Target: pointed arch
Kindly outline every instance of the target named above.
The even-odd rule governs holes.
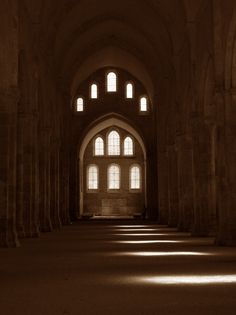
[[[143,172],[142,170],[143,176],[143,188],[145,201],[144,202],[146,207],[147,203],[146,180],[146,148],[143,140],[138,131],[131,125],[127,122],[125,118],[114,113],[112,113],[109,115],[104,117],[93,124],[87,131],[87,133],[84,138],[78,149],[78,157],[80,172],[80,200],[79,205],[80,203],[80,210],[82,214],[84,207],[83,200],[84,196],[83,185],[84,180],[83,178],[84,156],[85,151],[87,146],[92,139],[103,130],[107,128],[113,128],[118,127],[127,131],[132,137],[136,139],[138,143],[139,143],[143,153],[144,159]]]

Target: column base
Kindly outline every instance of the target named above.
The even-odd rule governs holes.
[[[40,225],[40,231],[44,233],[48,233],[53,231],[52,223],[51,222],[49,218],[45,219]]]
[[[60,230],[62,226],[61,219],[60,221],[59,217],[56,217],[51,219],[53,230]]]
[[[34,224],[33,226],[33,224],[27,227],[25,227],[25,237],[28,238],[38,238],[40,235],[39,229],[38,225]]]
[[[4,248],[11,247],[19,247],[20,245],[18,238],[16,229],[15,228],[15,224],[13,220],[11,219],[1,218],[0,221],[0,247],[6,247]]]
[[[70,215],[66,216],[65,215],[62,219],[62,223],[61,221],[62,225],[70,225],[71,224],[71,220],[69,216]]]
[[[25,238],[25,232],[24,225],[22,224],[18,224],[16,227],[17,233],[19,238]]]
[[[209,236],[209,232],[205,227],[194,225],[191,231],[191,235],[195,237],[204,237]]]
[[[9,231],[5,232],[0,232],[0,248],[12,248],[19,247],[20,245],[17,235],[16,231]]]
[[[222,234],[217,236],[216,239],[215,244],[221,246],[232,246],[232,247],[236,246],[236,234],[234,233],[230,235],[229,234],[228,232],[227,235]]]

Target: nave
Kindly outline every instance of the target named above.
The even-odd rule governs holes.
[[[23,246],[15,249],[0,249],[0,296],[1,314],[8,315],[53,315],[68,314],[72,315],[109,314],[154,314],[193,314],[210,315],[235,314],[236,292],[236,248],[215,247],[213,238],[193,238],[187,233],[180,233],[176,229],[158,225],[154,222],[127,220],[91,220],[77,222],[70,226],[66,226],[59,232],[43,234],[41,238],[22,240]]]

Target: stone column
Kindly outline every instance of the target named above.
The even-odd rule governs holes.
[[[208,190],[208,199],[209,219],[209,234],[212,235],[216,235],[217,230],[218,226],[217,207],[217,185],[216,164],[216,130],[217,130],[216,126],[212,121],[212,123],[208,125],[209,131],[210,140],[209,147],[210,152],[209,155],[210,159],[209,172],[208,185],[209,183]]]
[[[1,71],[0,80],[0,247],[17,246],[19,245],[16,229],[16,151],[17,137],[16,133],[17,119],[17,109],[19,97],[18,88],[18,36],[19,32],[18,23],[18,1],[12,0],[0,0],[0,40],[1,44],[0,55],[0,67]]]
[[[24,176],[23,161],[24,157],[23,142],[23,125],[24,119],[22,115],[18,113],[17,134],[17,180],[16,199],[17,197],[16,204],[16,226],[19,238],[23,238],[25,237],[24,216]]]
[[[51,220],[53,229],[60,229],[61,227],[61,222],[59,210],[59,174],[60,170],[59,165],[59,149],[58,142],[57,140],[53,140],[51,144],[50,169],[50,188],[51,192],[50,197],[50,204]]]
[[[147,185],[146,190],[147,188],[147,218],[152,220],[156,220],[158,217],[158,208],[157,210],[158,204],[158,191],[157,187],[158,183],[157,175],[157,166],[155,148],[147,150],[147,173],[146,175],[149,180],[147,181]]]
[[[167,153],[168,152],[164,151],[163,152],[159,152],[158,157],[158,179],[159,185],[158,183],[159,191],[158,189],[159,195],[159,211],[158,222],[161,224],[168,224],[168,173],[168,160]]]
[[[50,212],[50,137],[51,129],[46,127],[41,129],[40,135],[41,141],[40,140],[39,157],[39,196],[40,194],[39,201],[39,213],[40,227],[40,231],[45,232],[50,232],[53,230],[52,227]]]
[[[176,227],[178,225],[179,209],[179,205],[178,194],[179,196],[178,187],[178,156],[176,150],[175,144],[168,146],[168,177],[169,199],[169,206],[168,221],[168,225],[172,227]]]
[[[21,114],[23,138],[23,184],[24,190],[23,188],[24,219],[25,225],[24,225],[26,237],[39,237],[39,230],[38,209],[36,206],[36,202],[35,187],[37,179],[36,178],[36,171],[37,165],[36,160],[35,147],[37,146],[37,142],[35,138],[35,124],[37,124],[37,119],[34,113],[22,112]]]
[[[218,202],[219,206],[218,210],[219,226],[216,242],[221,245],[236,246],[236,163],[235,159],[236,153],[236,144],[235,140],[236,128],[236,112],[235,108],[236,102],[236,94],[235,90],[225,93],[225,100],[222,99],[222,94],[218,93],[216,96],[216,100],[219,107],[225,104],[225,125],[221,124],[218,128],[218,153],[217,174],[219,179]]]
[[[192,225],[193,215],[193,180],[192,149],[192,142],[190,137],[186,135],[181,135],[178,140],[179,142],[178,146],[179,148],[178,152],[179,156],[179,166],[178,164],[179,170],[178,172],[179,176],[179,219],[178,226],[179,230],[184,231],[190,231]]]
[[[7,91],[0,91],[0,144],[1,142],[0,151],[0,247],[14,247],[19,245],[16,229],[16,138],[17,140],[16,131],[17,116],[16,111],[18,100],[18,93],[15,89]]]
[[[68,153],[69,152],[61,151],[60,158],[60,183],[59,181],[60,189],[60,219],[61,217],[62,224],[66,225],[71,223],[69,212],[69,158]]]
[[[210,142],[209,138],[209,133],[208,129],[203,120],[199,117],[200,118],[195,118],[193,130],[194,136],[193,154],[194,174],[194,198],[195,196],[194,205],[194,221],[192,230],[192,234],[198,236],[203,236],[208,235],[209,231],[209,204],[208,200],[209,196],[209,177],[210,163],[209,148]]]

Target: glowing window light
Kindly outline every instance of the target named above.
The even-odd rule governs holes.
[[[98,167],[95,165],[90,165],[88,168],[88,180],[87,185],[88,183],[88,189],[91,190],[97,190],[98,188]]]
[[[118,132],[114,130],[110,132],[108,136],[108,155],[111,155],[116,156],[120,155],[120,136]]]
[[[91,98],[93,99],[97,99],[98,97],[98,88],[97,84],[92,84],[91,87]]]
[[[227,284],[236,283],[236,275],[209,275],[207,276],[203,275],[199,275],[189,276],[191,275],[176,276],[172,275],[174,276],[162,276],[150,277],[146,277],[140,278],[141,282],[145,282],[149,283],[167,285],[172,285],[187,284],[191,285],[222,284]]]
[[[117,76],[114,72],[110,72],[109,74],[108,72],[107,79],[107,91],[110,92],[116,92],[117,90]]]
[[[130,189],[140,189],[141,187],[141,171],[140,166],[136,165],[134,166],[132,166],[130,170]]]
[[[108,188],[116,190],[116,189],[120,189],[120,167],[118,165],[114,164],[113,164],[109,166],[108,171]]]
[[[101,137],[97,137],[95,141],[95,151],[94,149],[95,153],[95,156],[103,156],[104,154],[104,141]]]
[[[126,137],[124,141],[124,155],[127,156],[132,156],[134,153],[134,148],[133,141],[131,137]]]
[[[147,110],[147,97],[142,97],[140,100],[140,111],[142,112],[146,112]]]
[[[76,108],[77,112],[83,112],[84,110],[84,101],[82,97],[79,97],[77,100],[77,107]]]
[[[126,86],[126,98],[131,99],[133,98],[133,84],[132,83],[128,83]]]

